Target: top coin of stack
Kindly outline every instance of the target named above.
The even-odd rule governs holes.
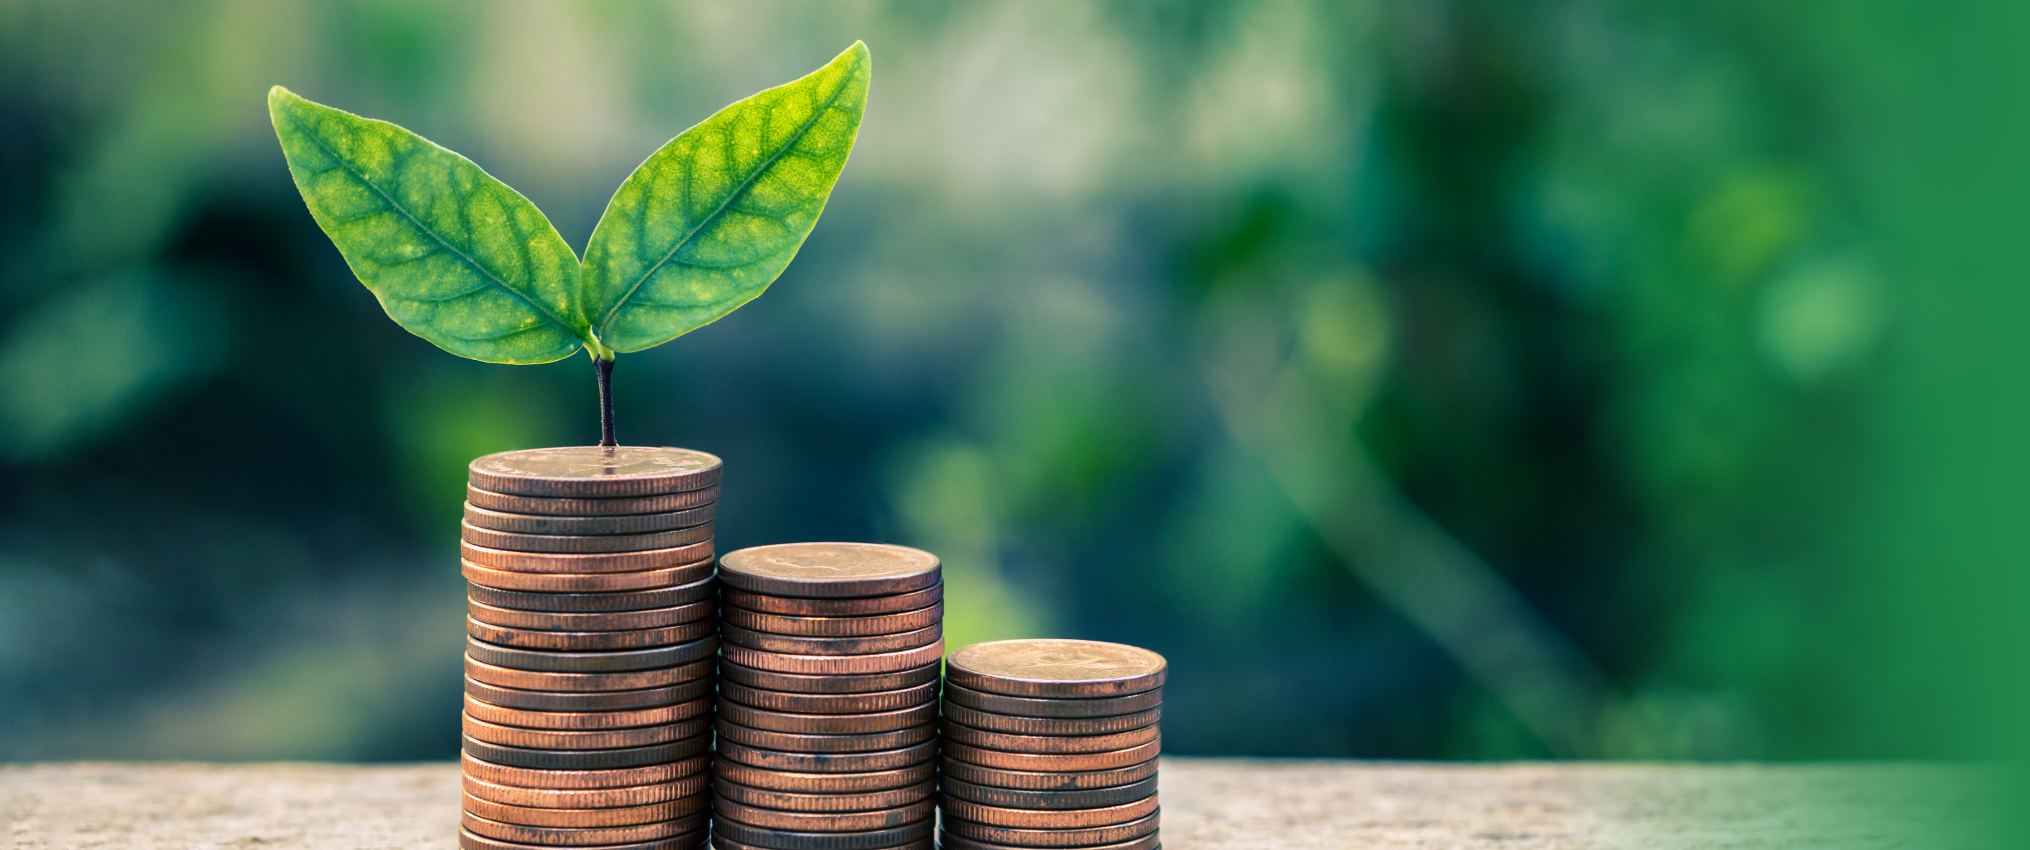
[[[1156,770],[1162,690],[1168,671],[1163,657],[1147,650],[1118,644],[1076,640],[1013,640],[968,645],[947,659],[943,709],[943,749],[940,802],[944,850],[1002,850],[1006,848],[1082,848],[1086,850],[1156,850],[1160,845]]]
[[[713,805],[713,842],[721,850],[929,850],[933,838],[938,670],[942,650],[942,587],[940,561],[929,553],[904,547],[865,544],[809,543],[743,549],[721,557],[722,647]]]
[[[581,447],[505,452],[472,461],[463,529],[463,571],[470,584],[463,754],[464,811],[459,843],[467,850],[525,850],[537,847],[624,850],[685,850],[703,845],[706,830],[717,600],[711,536],[722,463],[710,454],[671,448]]]

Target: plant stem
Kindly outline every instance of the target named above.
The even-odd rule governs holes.
[[[601,422],[601,447],[617,447],[615,434],[611,387],[611,373],[615,361],[602,359],[595,354],[593,360],[597,377]]]

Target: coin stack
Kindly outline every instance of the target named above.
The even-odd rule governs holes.
[[[1160,847],[1157,772],[1162,689],[1167,673],[1165,659],[1148,650],[1118,644],[1075,640],[1011,640],[970,645],[953,653],[947,662],[943,704],[943,753],[940,783],[941,842],[944,850],[1002,850],[1006,848],[1083,848],[1087,850],[1153,850]]]
[[[722,616],[717,758],[713,783],[713,841],[718,850],[928,850],[932,845],[943,585],[938,558],[920,550],[885,545],[813,543],[746,548],[721,557]]]
[[[513,451],[472,461],[463,527],[463,571],[470,584],[463,730],[463,818],[459,844],[467,850],[521,850],[542,847],[618,850],[689,850],[705,843],[718,601],[711,536],[722,463],[710,454],[670,448],[584,447]]]

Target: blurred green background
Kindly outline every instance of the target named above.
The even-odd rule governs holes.
[[[2030,7],[1726,0],[780,3],[0,0],[0,758],[446,759],[456,751],[462,592],[454,549],[465,462],[482,452],[593,441],[595,388],[585,359],[518,368],[461,361],[398,329],[346,270],[291,186],[263,107],[269,85],[405,126],[466,155],[530,197],[581,247],[613,187],[656,146],[725,103],[813,69],[857,38],[872,46],[876,82],[859,146],[815,234],[770,294],[721,322],[617,366],[620,439],[710,450],[727,460],[719,546],[842,538],[917,544],[947,561],[950,643],[1049,634],[1139,643],[1171,659],[1166,752],[1429,758],[1988,758],[2030,755],[2030,522],[2029,312]]]

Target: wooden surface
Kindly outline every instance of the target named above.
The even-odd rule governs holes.
[[[1960,848],[1990,829],[1980,817],[1997,785],[1970,769],[1920,765],[1691,766],[1587,764],[1456,764],[1165,758],[1162,765],[1163,845],[1170,850],[1213,848],[1724,848]],[[455,764],[364,766],[296,764],[50,764],[0,766],[0,847],[16,850],[68,848],[238,848],[245,850],[386,850],[454,847],[460,785]]]

